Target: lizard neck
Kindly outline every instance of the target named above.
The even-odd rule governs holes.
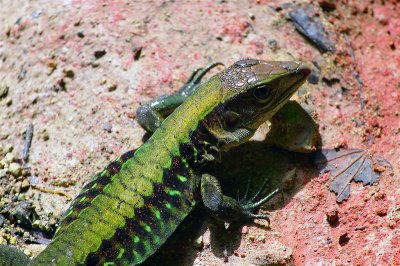
[[[214,76],[202,85],[202,89],[197,91],[172,113],[155,132],[149,140],[149,143],[153,143],[158,146],[164,147],[168,151],[170,156],[180,156],[187,161],[189,167],[193,169],[199,167],[204,161],[204,155],[210,153],[209,146],[210,143],[214,144],[215,140],[206,128],[204,122],[216,109],[221,104],[222,98],[222,85],[218,76]],[[165,160],[170,160],[167,155]]]

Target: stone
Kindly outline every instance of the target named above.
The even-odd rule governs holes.
[[[29,179],[24,179],[22,182],[21,186],[21,190],[24,191],[28,190],[30,186],[30,184],[28,180]]]
[[[0,99],[7,96],[9,90],[9,86],[5,84],[1,83],[3,84],[0,84]]]
[[[194,247],[198,249],[201,249],[202,248],[204,243],[203,242],[203,236],[201,236],[195,240],[193,244]]]
[[[9,167],[9,171],[14,177],[18,177],[22,175],[22,166],[18,163],[13,162],[11,163],[10,163]]]
[[[6,144],[3,148],[3,154],[6,154],[12,152],[14,147],[12,147],[14,146],[10,144]]]
[[[5,155],[4,160],[5,162],[9,164],[15,161],[15,159],[14,155],[10,152],[9,152]]]

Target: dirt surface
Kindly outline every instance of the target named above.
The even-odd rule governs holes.
[[[111,160],[124,152],[141,145],[144,132],[135,121],[135,111],[140,103],[175,90],[187,79],[193,69],[218,61],[228,65],[239,59],[248,57],[269,60],[301,60],[312,66],[318,78],[318,84],[307,84],[297,97],[317,121],[324,147],[364,148],[387,159],[393,165],[393,173],[384,173],[378,185],[365,187],[355,183],[349,200],[337,205],[335,195],[328,191],[329,175],[310,174],[305,178],[295,178],[295,182],[301,182],[301,187],[280,207],[271,209],[271,227],[267,230],[263,221],[247,224],[234,231],[242,237],[236,245],[221,255],[210,241],[213,231],[207,229],[198,239],[193,238],[190,259],[183,260],[185,265],[264,265],[270,263],[281,265],[366,265],[400,265],[400,194],[399,183],[400,153],[400,5],[395,1],[354,1],[353,5],[344,1],[200,1],[195,3],[179,1],[134,2],[128,1],[12,1],[2,0],[0,16],[0,165],[0,244],[15,244],[32,257],[45,248],[46,239],[37,235],[52,235],[62,211],[85,183]],[[288,13],[299,5],[314,7],[315,18],[321,21],[336,45],[335,53],[322,53],[299,33],[288,19]],[[22,161],[26,128],[33,123],[34,132],[28,163]],[[33,201],[33,207],[25,204]]]

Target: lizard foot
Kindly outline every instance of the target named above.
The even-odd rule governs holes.
[[[249,178],[244,196],[240,198],[238,190],[238,201],[243,211],[243,213],[247,218],[258,219],[263,219],[270,223],[270,218],[269,220],[268,214],[255,214],[254,211],[268,201],[274,197],[280,190],[276,189],[272,192],[265,196],[264,197],[269,179],[267,178],[264,182],[260,188],[253,196],[249,196],[249,191],[251,180],[251,178]]]

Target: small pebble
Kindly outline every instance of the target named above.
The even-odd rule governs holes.
[[[57,62],[54,60],[50,60],[47,62],[47,66],[49,69],[48,75],[50,75],[54,72],[57,67]]]
[[[136,61],[140,59],[143,47],[139,45],[134,44],[132,48],[133,56],[134,60]]]
[[[241,230],[241,234],[247,234],[248,232],[249,231],[247,226],[243,226]]]
[[[0,140],[6,140],[9,136],[9,134],[4,132],[1,132],[0,135]]]
[[[92,62],[91,65],[94,69],[95,68],[99,67],[100,63],[100,62],[96,60],[97,61]]]
[[[111,92],[116,90],[117,88],[117,84],[112,84],[112,85],[108,87],[108,91]]]
[[[276,40],[274,39],[270,39],[266,42],[268,42],[268,46],[272,51],[276,51],[278,48],[278,44]]]
[[[75,74],[73,70],[71,69],[64,69],[63,72],[65,76],[65,77],[72,78],[70,79],[74,78]]]
[[[13,187],[13,189],[17,194],[20,193],[21,189],[21,185],[22,183],[23,182],[19,181],[18,182],[17,181]],[[18,196],[17,198],[14,200],[18,200]]]
[[[12,152],[14,147],[12,147],[14,146],[10,144],[6,144],[3,148],[3,154],[6,154]]]
[[[25,178],[22,182],[21,186],[21,190],[24,191],[28,189],[29,189],[30,185],[29,181],[26,179]]]
[[[49,135],[46,129],[44,129],[42,133],[42,137],[44,141],[50,140],[49,139]]]
[[[30,184],[36,186],[34,185],[38,185],[40,182],[40,180],[38,176],[32,175],[28,177]]]
[[[21,201],[16,204],[14,209],[10,212],[10,214],[14,219],[18,220],[18,223],[24,228],[31,228],[32,226],[32,222],[30,217],[37,215],[33,206],[32,207],[32,202],[22,201]]]
[[[198,249],[201,249],[202,248],[204,243],[203,242],[203,236],[201,236],[195,240],[193,244],[194,247]]]
[[[106,50],[102,49],[98,50],[97,49],[94,53],[95,58],[98,59],[102,57],[106,54]]]
[[[80,31],[77,32],[77,36],[80,38],[84,38],[85,37],[84,32],[80,30]]]
[[[5,217],[4,216],[0,214],[0,229],[2,227],[5,222]]]
[[[17,241],[17,237],[16,236],[12,236],[9,241],[10,245],[15,245]]]
[[[10,87],[2,83],[1,85],[0,83],[0,99],[7,96],[9,88]]]
[[[1,236],[0,237],[0,245],[7,245],[7,240]]]
[[[350,240],[350,238],[347,233],[342,234],[339,238],[339,244],[342,246],[346,245]]]
[[[7,106],[11,106],[12,104],[12,99],[10,98],[6,98],[6,104]]]
[[[35,220],[32,224],[32,228],[34,229],[38,229],[41,225],[41,221],[39,220]]]
[[[336,224],[338,221],[339,220],[338,211],[336,208],[332,208],[334,209],[328,210],[328,212],[326,214],[326,219],[329,224],[332,225]]]
[[[10,164],[10,163],[15,161],[15,159],[14,155],[10,152],[6,154],[4,158],[4,161],[9,164]]]
[[[27,249],[26,249],[22,252],[24,252],[24,254],[30,257],[34,254],[33,253],[31,250]]]
[[[22,170],[22,176],[27,177],[31,175],[31,172],[29,168],[26,168]]]
[[[9,171],[14,177],[18,177],[22,175],[22,168],[20,164],[18,163],[13,163],[15,162],[11,163],[10,163],[9,167]]]
[[[310,84],[318,84],[320,77],[319,78],[319,73],[313,70],[308,78],[309,79],[307,79]]]
[[[325,11],[332,11],[336,9],[336,5],[335,1],[331,0],[319,0],[317,1],[321,8]]]
[[[7,170],[4,169],[0,169],[0,178],[7,176]]]
[[[19,193],[17,199],[17,201],[21,201],[19,202],[24,201],[26,200],[26,195],[22,193]]]
[[[113,132],[112,131],[112,125],[110,124],[104,124],[103,123],[102,128],[109,133]]]
[[[250,12],[249,14],[248,12],[248,15],[251,20],[255,20],[256,18],[254,14]]]

